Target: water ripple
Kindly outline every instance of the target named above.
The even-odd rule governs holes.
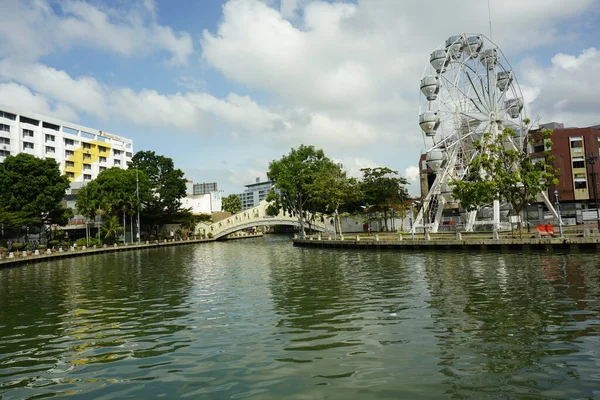
[[[600,273],[597,255],[400,253],[301,249],[291,247],[288,238],[269,237],[257,240],[94,256],[0,271],[0,396],[1,400],[63,396],[86,399],[151,398],[414,398],[592,398],[600,396],[596,385],[600,378]]]

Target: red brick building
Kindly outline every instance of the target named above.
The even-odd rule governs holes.
[[[552,143],[551,151],[555,158],[554,167],[560,171],[558,185],[549,188],[549,198],[554,200],[554,189],[558,190],[559,197],[561,202],[577,202],[584,203],[595,202],[595,193],[599,193],[597,174],[600,163],[598,159],[600,144],[600,130],[596,127],[589,127],[585,128],[569,128],[555,129],[551,137]],[[533,150],[540,150],[539,147]],[[596,186],[594,192],[594,182]]]

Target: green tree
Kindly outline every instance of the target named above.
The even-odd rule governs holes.
[[[485,133],[482,139],[474,142],[474,146],[477,153],[469,165],[469,173],[466,179],[452,181],[453,189],[453,196],[459,201],[462,208],[468,211],[473,211],[496,200],[506,200],[511,206],[513,215],[520,215],[527,203],[534,200],[537,195],[543,191],[547,190],[550,185],[558,183],[558,171],[553,168],[553,157],[550,151],[545,151],[545,161],[533,162],[531,155],[521,149],[515,147],[513,139],[517,137],[517,133],[511,129],[507,128],[495,137],[490,133]],[[539,138],[530,137],[530,141],[541,138],[549,148],[551,144],[552,130],[543,130],[538,133]]]
[[[365,168],[361,169],[363,176],[361,183],[361,188],[364,195],[364,200],[370,211],[383,214],[385,226],[385,230],[389,230],[388,225],[388,213],[393,210],[403,209],[405,200],[409,198],[408,192],[406,188],[407,180],[403,177],[397,176],[398,172],[386,167],[378,167],[374,168]]]
[[[15,156],[8,156],[0,166],[0,221],[4,226],[4,230],[16,232],[22,226],[30,226],[40,228],[45,225],[54,224],[65,225],[72,216],[72,211],[61,204],[66,191],[70,185],[68,178],[60,173],[59,166],[53,158],[41,159],[25,153],[21,153]]]
[[[111,215],[106,218],[103,224],[101,230],[103,237],[104,241],[110,244],[114,243],[118,234],[123,231],[123,227],[119,224],[119,218],[115,215]]]
[[[150,184],[152,195],[143,200],[143,220],[157,231],[166,223],[179,223],[184,221],[188,218],[190,214],[189,210],[182,208],[182,204],[181,200],[186,196],[186,180],[183,173],[180,169],[176,169],[172,159],[167,157],[155,154],[153,151],[139,151],[134,155],[130,169],[137,169],[148,177]]]
[[[117,167],[113,167],[100,173],[96,179],[90,182],[78,192],[78,196],[76,202],[77,209],[82,215],[93,220],[98,215],[102,215],[122,217],[124,222],[123,227],[126,227],[126,216],[130,216],[137,211],[138,203],[138,195],[137,191],[139,187],[139,205],[142,206],[144,200],[151,197],[150,183],[143,171],[138,171],[137,175],[135,170],[129,169],[125,170]]]
[[[335,220],[334,229],[341,234],[341,220],[340,213],[347,211],[347,207],[351,204],[356,203],[363,196],[357,180],[354,178],[348,178],[346,173],[342,168],[342,164],[329,163],[325,163],[319,173],[315,175],[314,179],[311,183],[307,184],[307,188],[310,198],[320,205],[323,212],[334,215]]]
[[[316,177],[320,174],[328,170],[333,161],[326,157],[322,150],[317,150],[312,146],[300,145],[299,149],[291,149],[290,153],[279,160],[272,161],[269,165],[268,178],[273,181],[275,190],[272,190],[267,197],[267,200],[272,202],[278,209],[283,209],[292,215],[297,216],[299,227],[303,238],[305,235],[304,223],[305,217],[305,206],[311,200],[310,187],[314,182]]]
[[[242,207],[242,203],[241,199],[238,195],[234,194],[232,194],[222,199],[222,208],[223,210],[231,213],[231,214],[235,214],[241,211]]]

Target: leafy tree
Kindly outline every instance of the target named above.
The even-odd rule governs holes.
[[[466,179],[452,181],[453,189],[453,195],[465,210],[472,211],[495,200],[506,200],[512,207],[511,212],[515,215],[520,215],[527,203],[533,200],[541,192],[547,190],[550,185],[558,183],[558,171],[552,167],[553,157],[550,151],[545,151],[545,161],[533,163],[531,155],[524,151],[511,145],[511,139],[518,135],[512,129],[506,128],[494,138],[491,133],[485,133],[482,139],[474,142],[474,146],[478,153],[469,164],[469,173]],[[551,144],[552,130],[542,130],[538,134],[546,144]],[[536,138],[530,138],[531,142]]]
[[[166,223],[178,223],[183,221],[190,216],[189,210],[182,208],[182,204],[181,199],[186,196],[186,181],[183,173],[180,169],[176,169],[172,159],[167,157],[155,154],[153,151],[139,151],[134,155],[130,169],[137,168],[140,172],[144,172],[149,179],[152,195],[144,199],[143,204],[143,220],[150,225],[157,231]]]
[[[123,228],[119,222],[119,218],[115,215],[109,215],[105,221],[101,229],[104,241],[110,244],[115,242],[117,235],[121,232],[123,232]]]
[[[317,150],[312,146],[301,145],[298,149],[291,149],[290,153],[279,160],[272,161],[269,165],[268,178],[273,181],[275,190],[272,190],[266,198],[278,209],[283,209],[292,215],[297,216],[302,238],[305,234],[304,223],[305,217],[304,213],[306,204],[311,200],[310,185],[312,185],[318,175],[330,170],[333,161],[326,157],[322,150]],[[270,212],[275,211],[271,209]]]
[[[398,210],[403,208],[405,200],[409,198],[408,192],[405,186],[409,182],[403,177],[397,176],[398,172],[386,167],[377,167],[375,168],[365,168],[361,169],[363,176],[361,183],[361,188],[364,195],[364,200],[370,211],[382,213],[385,221],[385,230],[389,230],[388,225],[388,213],[392,210]]]
[[[234,194],[232,194],[222,199],[222,209],[233,214],[235,214],[241,211],[242,207],[242,203],[241,199],[238,195]]]
[[[310,198],[320,205],[325,213],[331,214],[335,214],[335,222],[334,226],[337,232],[341,232],[341,224],[340,213],[347,210],[347,206],[358,201],[361,197],[362,193],[356,178],[348,178],[346,172],[342,170],[341,164],[329,163],[325,163],[320,173],[316,175],[311,183],[307,184],[307,188]]]
[[[44,225],[51,224],[65,225],[73,215],[71,210],[63,207],[62,201],[66,191],[70,185],[68,178],[60,173],[59,166],[53,158],[41,159],[25,153],[21,153],[14,156],[8,156],[0,166],[0,220],[3,224],[5,231],[17,231],[22,226],[32,226],[40,228]]]
[[[117,216],[122,216],[124,222],[123,227],[125,227],[126,216],[131,215],[137,211],[138,203],[138,198],[137,191],[139,187],[139,194],[140,206],[142,206],[144,200],[151,197],[150,183],[146,175],[141,170],[136,174],[135,170],[129,169],[125,170],[117,167],[113,167],[100,173],[96,179],[90,182],[78,192],[76,203],[77,208],[81,214],[88,218],[93,219],[98,215]]]

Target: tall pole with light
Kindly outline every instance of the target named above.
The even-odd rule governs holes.
[[[139,243],[140,245],[141,238],[140,229],[141,231],[140,218],[140,208],[139,187],[139,175],[137,164],[136,165],[136,189],[137,209],[137,233],[136,231],[138,245]]]
[[[594,168],[595,163],[599,156],[594,154],[590,153],[586,155],[586,161],[591,167],[592,182],[593,188],[594,200],[596,205],[597,221],[597,227],[600,232],[600,209],[598,201],[597,191],[596,174]]]
[[[414,242],[415,237],[414,220],[414,204],[412,201],[410,205],[411,214],[410,223],[411,233],[411,237]]]
[[[558,216],[559,232],[560,238],[564,238],[563,237],[562,220],[561,215],[559,199],[559,193],[557,189],[555,189],[554,192],[555,199],[556,205],[556,209]]]

